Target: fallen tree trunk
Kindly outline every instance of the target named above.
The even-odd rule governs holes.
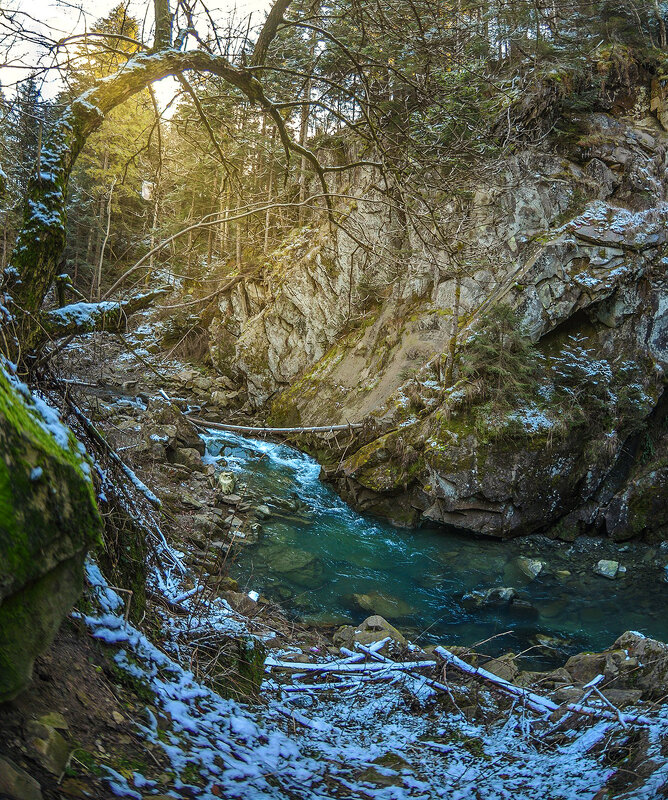
[[[504,679],[484,669],[472,666],[442,646],[434,648],[435,653],[442,657],[446,663],[452,665],[465,674],[480,679],[506,694],[510,695],[521,700],[534,710],[542,714],[555,712],[564,707],[566,711],[591,717],[617,721],[623,724],[630,723],[649,725],[653,723],[647,716],[627,714],[617,710],[613,711],[586,706],[581,703],[568,703],[562,706],[547,698],[515,685]]]
[[[82,302],[68,305],[47,312],[39,316],[41,337],[52,340],[74,335],[89,333],[96,331],[121,332],[125,330],[128,318],[131,314],[148,307],[158,298],[171,292],[172,288],[167,286],[123,300],[92,303]]]
[[[364,423],[355,423],[332,425],[281,428],[279,427],[257,427],[236,425],[224,423],[212,422],[197,416],[184,414],[185,417],[195,424],[201,427],[232,432],[255,434],[296,434],[309,432],[310,433],[327,433],[362,428]]]

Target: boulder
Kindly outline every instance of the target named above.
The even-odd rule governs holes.
[[[603,673],[605,690],[640,691],[642,699],[655,700],[664,698],[668,693],[668,645],[635,632],[627,631],[618,638],[610,649],[597,653],[582,653],[572,656],[564,666],[575,682],[586,683]]]
[[[217,499],[222,503],[228,505],[237,505],[241,503],[242,499],[240,495],[234,494],[227,495],[222,495]]]
[[[219,595],[229,604],[231,608],[240,613],[247,616],[255,616],[258,612],[258,606],[257,601],[255,601],[245,593],[231,590],[219,591]]]
[[[166,449],[176,446],[177,429],[175,425],[157,425],[147,430],[146,437],[147,443],[151,445],[157,445]]]
[[[361,624],[355,627],[350,625],[343,626],[333,635],[333,644],[353,649],[356,642],[367,646],[389,637],[391,644],[404,646],[408,643],[403,634],[380,615],[373,615],[364,620]],[[390,650],[387,644],[380,651]]]
[[[619,688],[630,688],[640,690],[644,699],[659,700],[668,695],[668,644],[659,641],[645,636],[637,632],[627,631],[618,638],[613,646],[613,650],[622,651],[626,656],[622,663],[626,665],[626,670],[618,670]],[[631,672],[632,662],[636,662],[639,667]]]
[[[514,653],[509,653],[482,664],[482,668],[507,681],[511,682],[515,680],[519,674],[519,669],[516,663],[516,657]]]
[[[229,407],[232,403],[232,399],[231,393],[223,391],[216,390],[211,393],[211,402],[215,405],[219,407],[224,409]]]
[[[209,391],[213,385],[213,381],[212,379],[202,375],[198,375],[192,379],[192,383],[193,387],[203,392]]]
[[[26,738],[35,758],[43,767],[54,775],[59,777],[65,770],[72,749],[64,738],[53,725],[45,724],[46,717],[36,721],[30,721],[26,727]]]
[[[40,784],[26,772],[8,758],[0,756],[0,796],[9,800],[42,800],[43,796],[41,790]]]
[[[176,448],[170,460],[173,463],[181,465],[193,470],[202,471],[204,467],[201,456],[198,450],[194,448],[184,447],[180,447]]]
[[[36,406],[27,389],[10,382],[0,363],[0,702],[10,700],[29,683],[35,657],[50,644],[61,622],[81,593],[83,582],[83,564],[86,551],[99,540],[102,524],[97,508],[90,470],[73,436],[59,421],[55,411],[41,402]]]
[[[566,686],[572,685],[573,681],[572,676],[563,668],[561,667],[550,672],[521,671],[513,680],[513,683],[522,687],[537,687],[543,690],[551,690]]]
[[[175,430],[175,436],[169,447],[194,448],[202,455],[205,455],[206,447],[196,429],[173,404],[159,398],[153,398],[151,402],[151,409],[154,421],[162,429]]]
[[[233,472],[224,471],[219,474],[217,485],[220,492],[223,496],[229,496],[233,494],[236,486],[236,478]]]
[[[569,658],[565,665],[565,669],[571,676],[574,681],[582,684],[587,683],[600,674],[604,673],[606,661],[605,654],[599,653],[583,652],[575,655]]]
[[[642,697],[642,691],[637,689],[623,689],[603,688],[602,693],[615,707],[622,709],[628,706],[637,704]]]

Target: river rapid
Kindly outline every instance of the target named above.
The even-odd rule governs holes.
[[[356,513],[319,479],[320,467],[312,458],[289,446],[217,431],[205,436],[209,461],[236,475],[238,493],[256,510],[262,528],[258,542],[238,549],[231,572],[248,592],[253,590],[281,604],[291,615],[305,622],[326,625],[357,623],[374,612],[383,615],[417,644],[439,643],[468,646],[485,641],[481,649],[493,654],[510,651],[524,652],[523,667],[538,669],[561,664],[570,653],[608,648],[623,631],[633,629],[668,642],[668,585],[665,581],[668,547],[629,543],[621,545],[582,536],[570,544],[536,536],[503,542],[430,525],[410,530],[397,529],[383,521]],[[616,559],[626,570],[612,580],[594,572],[600,559]]]

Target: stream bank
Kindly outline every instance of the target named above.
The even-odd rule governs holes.
[[[168,383],[150,375],[134,356],[109,340],[105,340],[101,384],[140,394],[143,400],[91,398],[108,429],[109,442],[127,456],[164,503],[164,532],[183,549],[188,563],[243,613],[259,613],[248,592],[258,593],[263,611],[284,609],[290,619],[330,635],[341,625],[359,623],[370,614],[379,613],[420,645],[443,643],[470,646],[494,636],[485,648],[491,655],[528,650],[526,667],[553,669],[579,650],[604,650],[625,630],[638,630],[661,640],[668,640],[668,583],[664,582],[668,553],[666,544],[647,545],[638,541],[619,543],[586,535],[568,544],[538,536],[501,541],[485,537],[478,539],[442,525],[426,525],[411,531],[398,529],[376,518],[359,515],[319,480],[320,467],[313,459],[287,445],[212,431],[200,434],[158,394],[161,387],[183,407],[197,408],[214,419],[221,411],[210,400],[219,379],[206,370],[185,369],[179,362],[162,363],[150,353],[156,334],[145,322],[134,344],[165,373]],[[79,377],[89,380],[96,355],[93,351],[90,364],[79,364]],[[227,410],[224,420],[248,425],[248,418]],[[69,369],[77,375],[76,362]]]
[[[222,694],[240,665],[240,642],[256,641],[258,652],[299,666],[346,658],[346,649],[391,637],[393,658],[432,660],[433,644],[408,644],[415,630],[402,619],[382,620],[359,607],[356,625],[304,625],[286,616],[270,598],[270,587],[233,578],[243,559],[270,537],[272,525],[303,513],[305,500],[290,494],[303,489],[288,472],[280,482],[286,494],[242,489],[260,469],[253,463],[232,488],[233,452],[218,469],[205,454],[205,443],[158,392],[162,384],[105,336],[70,357],[105,364],[102,376],[90,364],[78,374],[82,381],[100,384],[98,394],[77,393],[77,400],[144,483],[162,499],[161,527],[184,569],[167,582],[156,579],[173,557],[160,545],[149,560],[145,614],[129,625],[123,618],[128,598],[99,588],[104,578],[89,569],[89,590],[83,606],[87,624],[63,629],[50,653],[39,660],[36,684],[3,716],[4,756],[39,778],[44,798],[61,800],[60,778],[44,766],[27,731],[35,729],[74,754],[63,783],[68,797],[94,788],[95,797],[218,797],[222,791],[261,798],[320,797],[437,798],[446,786],[453,797],[468,798],[473,780],[482,798],[514,797],[532,800],[544,793],[546,779],[567,797],[591,798],[606,786],[619,797],[654,798],[652,777],[637,779],[615,768],[607,754],[612,752],[628,766],[654,758],[660,775],[661,718],[650,731],[629,731],[605,721],[535,720],[474,680],[446,675],[457,707],[444,695],[415,694],[415,679],[293,692],[290,681],[267,674],[259,695],[261,706],[252,698],[223,699]],[[567,652],[551,663],[572,668],[527,670],[528,661],[508,655],[489,656],[499,639],[480,646],[487,656],[441,639],[464,659],[560,701],[578,699],[593,670],[604,674],[613,702],[645,713],[661,683],[650,669],[646,699],[627,681],[637,674],[637,663],[663,663],[663,645],[651,656],[622,656],[651,640],[635,639],[607,652],[567,662]],[[259,453],[252,445],[243,457],[267,466],[273,453],[301,470],[308,483],[329,491],[316,481],[317,467],[304,455],[265,441]],[[214,632],[216,652],[222,653],[222,675],[213,676],[196,642],[200,625]],[[387,528],[388,541],[410,541],[410,533]],[[89,631],[96,637],[96,648],[83,647],[77,640]],[[595,578],[609,592],[624,579]],[[163,383],[172,399],[182,397],[178,387]],[[235,541],[258,539],[240,554]],[[550,744],[544,752],[533,743],[538,734]],[[77,653],[70,670],[61,668],[69,653]],[[592,567],[594,553],[587,553],[587,570]],[[206,587],[203,603],[197,587]],[[257,663],[252,674],[259,687]]]

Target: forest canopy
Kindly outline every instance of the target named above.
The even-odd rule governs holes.
[[[0,147],[4,177],[1,266],[19,316],[35,315],[58,274],[78,297],[95,300],[148,283],[157,267],[183,276],[197,296],[208,296],[227,280],[265,268],[267,255],[296,228],[310,224],[344,225],[353,171],[367,170],[400,225],[413,225],[429,250],[435,240],[456,256],[457,244],[443,239],[434,205],[445,190],[457,196],[458,175],[478,162],[524,142],[540,141],[565,111],[575,115],[584,95],[605,107],[606,93],[640,63],[662,79],[666,8],[657,2],[456,2],[296,2],[277,0],[260,26],[256,14],[245,17],[197,2],[156,2],[144,8],[122,1],[105,16],[91,20],[92,3],[80,9],[88,23],[86,32],[56,40],[23,11],[6,9],[0,15],[7,65],[22,42],[31,42],[17,80],[6,81],[1,100]],[[175,75],[173,96],[166,101],[156,93],[155,82]],[[138,260],[125,281],[118,281]]]

